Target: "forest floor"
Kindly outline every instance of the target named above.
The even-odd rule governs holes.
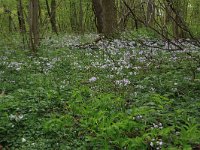
[[[141,38],[141,40],[127,39],[102,40],[95,44],[84,44],[98,36],[93,34],[85,36],[64,36],[47,38],[42,41],[37,57],[29,54],[27,50],[23,50],[18,47],[11,48],[0,42],[0,146],[10,149],[28,150],[61,149],[128,149],[132,150],[159,149],[174,150],[178,149],[183,150],[196,149],[200,148],[200,55],[200,48],[186,41],[178,43],[184,50],[177,49],[173,50],[174,46],[162,41],[145,38]]]

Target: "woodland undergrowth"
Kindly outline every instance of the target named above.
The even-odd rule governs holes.
[[[164,149],[168,150],[183,149],[198,149],[200,146],[200,86],[200,48],[183,41],[184,50],[172,50],[173,46],[160,40],[140,37],[145,45],[135,39],[129,39],[122,38],[110,40],[103,39],[97,43],[78,46],[98,36],[90,34],[86,36],[64,36],[47,38],[43,40],[39,49],[37,56],[33,56],[26,50],[19,46],[12,47],[4,46],[1,42],[0,55],[0,144],[3,148],[24,150],[41,149],[128,149],[133,150],[152,149]]]

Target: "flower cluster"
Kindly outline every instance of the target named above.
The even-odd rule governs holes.
[[[123,79],[121,80],[116,80],[115,83],[116,84],[120,86],[126,86],[130,84],[131,82],[127,79]]]
[[[162,147],[163,143],[162,139],[155,139],[153,138],[150,143],[150,145],[151,147],[157,149],[155,150],[160,150]]]
[[[11,121],[13,120],[17,122],[21,121],[24,117],[25,116],[21,114],[17,114],[15,115],[11,114],[9,117]]]
[[[16,62],[11,62],[8,66],[8,67],[16,70],[17,71],[19,71],[21,69],[22,63]]]
[[[158,124],[153,123],[153,127],[152,125],[151,129],[159,128],[157,129],[163,129],[163,127],[162,123],[159,122]]]
[[[95,77],[91,77],[89,80],[89,82],[94,82],[98,79]]]
[[[140,120],[144,117],[142,115],[138,115],[134,117],[133,116],[133,120]]]

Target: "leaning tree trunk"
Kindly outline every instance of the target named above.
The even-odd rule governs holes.
[[[36,53],[37,48],[39,44],[39,1],[37,0],[30,0],[29,3],[29,30],[30,34],[29,35],[30,43],[30,47],[33,53]]]

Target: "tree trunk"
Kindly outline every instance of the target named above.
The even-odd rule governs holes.
[[[80,33],[81,33],[85,32],[82,30],[84,29],[83,24],[83,20],[84,14],[83,12],[83,8],[82,4],[83,6],[83,2],[84,1],[80,0],[79,7],[79,29]]]
[[[57,34],[58,34],[58,31],[56,23],[56,1],[55,0],[51,0],[51,9],[48,2],[48,0],[46,0],[46,4],[47,10],[51,25],[52,29],[53,32]]]
[[[50,19],[51,21],[53,33],[54,31],[57,35],[58,33],[56,22],[56,1],[55,0],[51,0],[51,15]]]
[[[30,34],[29,36],[30,40],[30,46],[33,53],[35,53],[39,44],[39,1],[37,0],[30,0],[29,3],[29,28],[30,32],[29,30]]]
[[[23,10],[22,0],[18,0],[17,12],[18,16],[19,28],[21,33],[25,33],[26,31],[25,22]]]
[[[76,6],[76,2],[74,2],[73,0],[71,1],[70,2],[70,20],[72,31],[77,32],[78,30],[78,18]]]
[[[102,0],[103,16],[103,32],[106,37],[110,37],[114,35],[116,33],[117,29],[117,11],[115,5],[115,0]]]
[[[102,17],[103,13],[102,15],[103,12],[101,2],[101,0],[92,0],[94,15],[95,13],[95,22],[97,29],[98,33],[103,33],[103,15]]]
[[[146,24],[147,26],[152,25],[153,25],[153,24],[155,17],[155,6],[154,8],[155,3],[154,0],[148,0],[147,5],[147,15]]]

